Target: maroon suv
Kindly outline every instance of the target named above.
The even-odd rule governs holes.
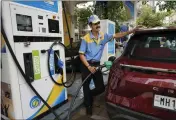
[[[127,44],[123,53],[119,58],[115,60],[113,65],[110,71],[109,78],[108,87],[107,91],[106,98],[107,111],[111,120],[172,120],[176,120],[176,28],[169,29],[165,28],[160,29],[158,28],[156,29],[148,29],[138,30],[130,39]]]

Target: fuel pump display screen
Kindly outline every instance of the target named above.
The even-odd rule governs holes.
[[[59,21],[57,20],[48,19],[48,20],[49,33],[59,33]]]
[[[32,20],[31,16],[24,15],[18,14],[16,14],[17,28],[18,31],[32,31]]]

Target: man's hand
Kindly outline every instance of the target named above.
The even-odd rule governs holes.
[[[144,28],[142,27],[144,26],[140,25],[138,26],[133,29],[133,33],[141,28]]]
[[[171,29],[176,29],[176,26],[169,26],[166,28]]]
[[[96,71],[96,67],[92,66],[88,66],[88,69],[93,75]]]
[[[137,26],[137,27],[129,31],[125,32],[116,33],[112,36],[117,39],[120,38],[121,38],[132,33],[135,33],[136,29],[137,31],[138,29],[144,27],[142,26]]]

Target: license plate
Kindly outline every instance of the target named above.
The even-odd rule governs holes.
[[[172,110],[176,111],[176,98],[172,97],[170,97],[159,95],[155,95],[154,98],[154,105],[155,107],[164,108],[165,109]]]

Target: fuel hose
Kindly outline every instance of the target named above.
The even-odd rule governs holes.
[[[74,68],[73,69],[73,65],[74,57],[72,56],[70,57],[71,59],[72,70],[71,75],[69,79],[67,79],[67,82],[64,82],[63,78],[64,76],[63,72],[64,73],[62,68],[57,64],[58,67],[60,67],[60,75],[62,76],[61,81],[61,83],[56,82],[54,79],[50,70],[50,58],[51,52],[54,46],[57,45],[62,45],[60,46],[64,47],[65,51],[68,53],[70,52],[63,43],[59,41],[55,41],[50,47],[50,49],[48,51],[48,69],[49,75],[51,79],[56,85],[63,86],[67,88],[71,87],[73,84],[75,80],[76,76],[76,72]],[[66,21],[67,29],[69,37],[70,41],[71,39],[71,37],[69,28],[68,21],[66,15],[65,7],[64,0],[62,3],[64,15]],[[55,52],[56,56],[58,56],[60,55],[56,55],[58,54],[56,53]],[[71,47],[72,49],[72,44]]]
[[[59,41],[55,41],[50,47],[50,49],[48,51],[48,69],[49,75],[52,81],[57,85],[67,87],[65,88],[71,87],[74,82],[76,77],[76,73],[72,65],[72,70],[71,77],[66,81],[68,82],[64,82],[63,77],[64,76],[63,71],[63,67],[62,69],[60,65],[59,67],[59,62],[57,65],[59,68],[60,66],[60,75],[62,76],[61,81],[61,83],[55,81],[50,70],[50,59],[51,51],[52,51],[54,46],[57,45],[63,46],[62,47],[66,50],[64,51],[70,52],[65,46],[64,44]],[[74,60],[72,56],[71,57],[71,63],[73,66],[73,60]],[[58,58],[60,56],[56,54],[58,53],[55,53]],[[73,80],[70,79],[74,78],[73,79]],[[59,61],[59,58],[58,59]]]
[[[70,120],[70,118],[73,106],[78,95],[81,89],[81,88],[88,79],[92,74],[91,72],[83,81],[82,83],[78,88],[75,95],[71,101],[69,109],[68,114],[66,119],[69,120]],[[114,61],[108,61],[104,63],[104,64],[97,67],[96,70],[99,70],[103,68],[104,67],[105,67],[109,70],[111,67]]]

